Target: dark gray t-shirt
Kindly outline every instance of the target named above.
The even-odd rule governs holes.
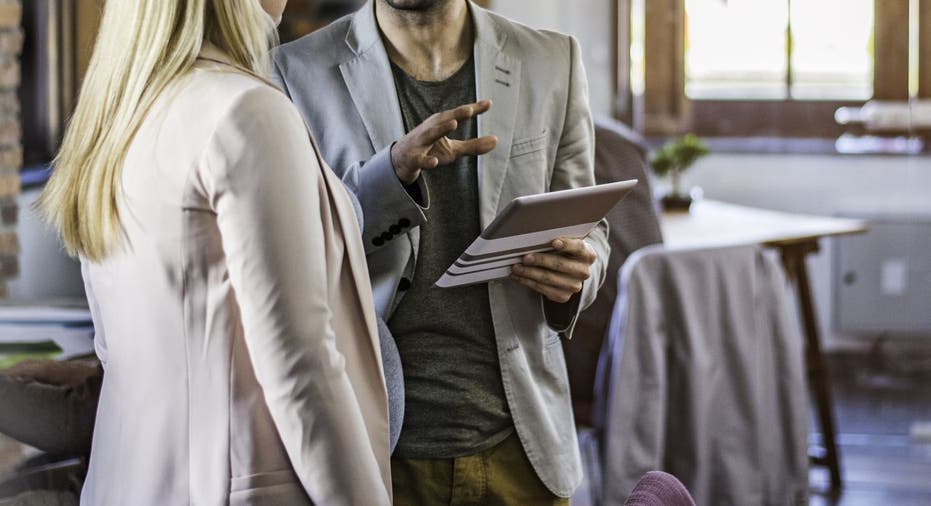
[[[502,383],[496,342],[486,284],[442,290],[433,286],[449,266],[480,233],[476,156],[467,156],[449,165],[422,172],[430,192],[430,207],[426,211],[427,222],[420,227],[420,248],[414,278],[388,324],[396,340],[402,361],[405,385],[405,415],[400,439],[395,455],[404,458],[452,458],[475,454],[495,446],[514,431]],[[433,114],[475,101],[476,93],[474,61],[470,60],[450,78],[437,82],[418,81],[393,64],[394,76],[405,127],[408,132]],[[477,123],[472,120],[462,121],[450,138],[462,140],[477,135]]]

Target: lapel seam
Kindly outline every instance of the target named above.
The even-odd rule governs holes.
[[[482,45],[480,52],[488,56],[488,60],[481,62],[477,69],[478,83],[483,83],[482,98],[492,98],[498,106],[507,108],[490,111],[491,115],[485,121],[495,126],[507,128],[507,134],[502,130],[495,132],[485,129],[480,135],[498,135],[499,141],[498,149],[502,152],[484,155],[481,193],[487,195],[491,215],[497,214],[501,196],[510,166],[510,152],[516,127],[516,112],[520,89],[520,61],[507,54],[503,48],[491,43],[484,37],[477,41]],[[504,101],[499,97],[506,97]]]
[[[351,246],[351,231],[347,222],[346,211],[333,195],[329,195],[335,218],[338,222],[336,226],[344,237],[344,247],[352,277],[358,284],[360,280],[364,282],[370,282],[369,276],[360,274],[353,257],[360,257],[359,252]],[[370,309],[367,305],[359,286],[355,286],[354,292],[365,316],[365,327],[369,330],[370,338],[366,341],[370,342],[373,359],[384,368],[379,350],[379,343],[373,342],[372,338],[378,339],[377,322],[371,322],[371,318],[374,312],[374,304]],[[320,167],[322,181],[328,195],[342,189],[333,187],[331,175],[327,173],[328,167],[322,157],[312,133],[308,129],[308,135],[317,161]],[[364,252],[360,258],[365,262]]]
[[[490,45],[499,52],[503,52],[504,47],[508,38],[508,34],[500,26],[491,13],[487,10],[469,1],[468,4],[471,10],[473,22],[476,28],[476,39],[484,42]]]

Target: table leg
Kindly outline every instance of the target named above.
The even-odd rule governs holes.
[[[823,436],[825,456],[812,458],[814,464],[829,467],[832,492],[839,493],[842,488],[842,480],[839,454],[836,442],[836,436],[830,383],[820,343],[819,328],[810,286],[810,280],[806,262],[807,255],[819,251],[817,240],[803,243],[780,246],[782,261],[787,274],[795,283],[799,306],[806,339],[806,359],[809,381],[817,411],[818,420]]]

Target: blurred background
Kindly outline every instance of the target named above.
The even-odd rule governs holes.
[[[700,139],[710,152],[681,174],[680,184],[693,197],[783,212],[859,219],[868,225],[868,233],[820,241],[820,250],[809,257],[814,307],[832,382],[845,480],[844,495],[822,493],[830,481],[824,469],[812,469],[813,504],[931,504],[931,205],[931,0],[489,0],[477,3],[530,26],[567,32],[580,40],[589,80],[592,109],[598,117],[615,119],[632,128],[652,151],[689,133]],[[84,294],[79,269],[30,209],[45,180],[86,68],[99,20],[100,0],[0,0],[0,293],[10,303],[80,301]],[[356,0],[291,0],[280,31],[284,42],[303,36],[358,8]],[[673,190],[669,178],[657,177],[657,198]],[[823,436],[813,425],[813,442]]]

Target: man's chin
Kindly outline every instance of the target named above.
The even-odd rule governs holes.
[[[443,0],[385,0],[386,3],[393,8],[399,10],[421,12],[430,10]]]

